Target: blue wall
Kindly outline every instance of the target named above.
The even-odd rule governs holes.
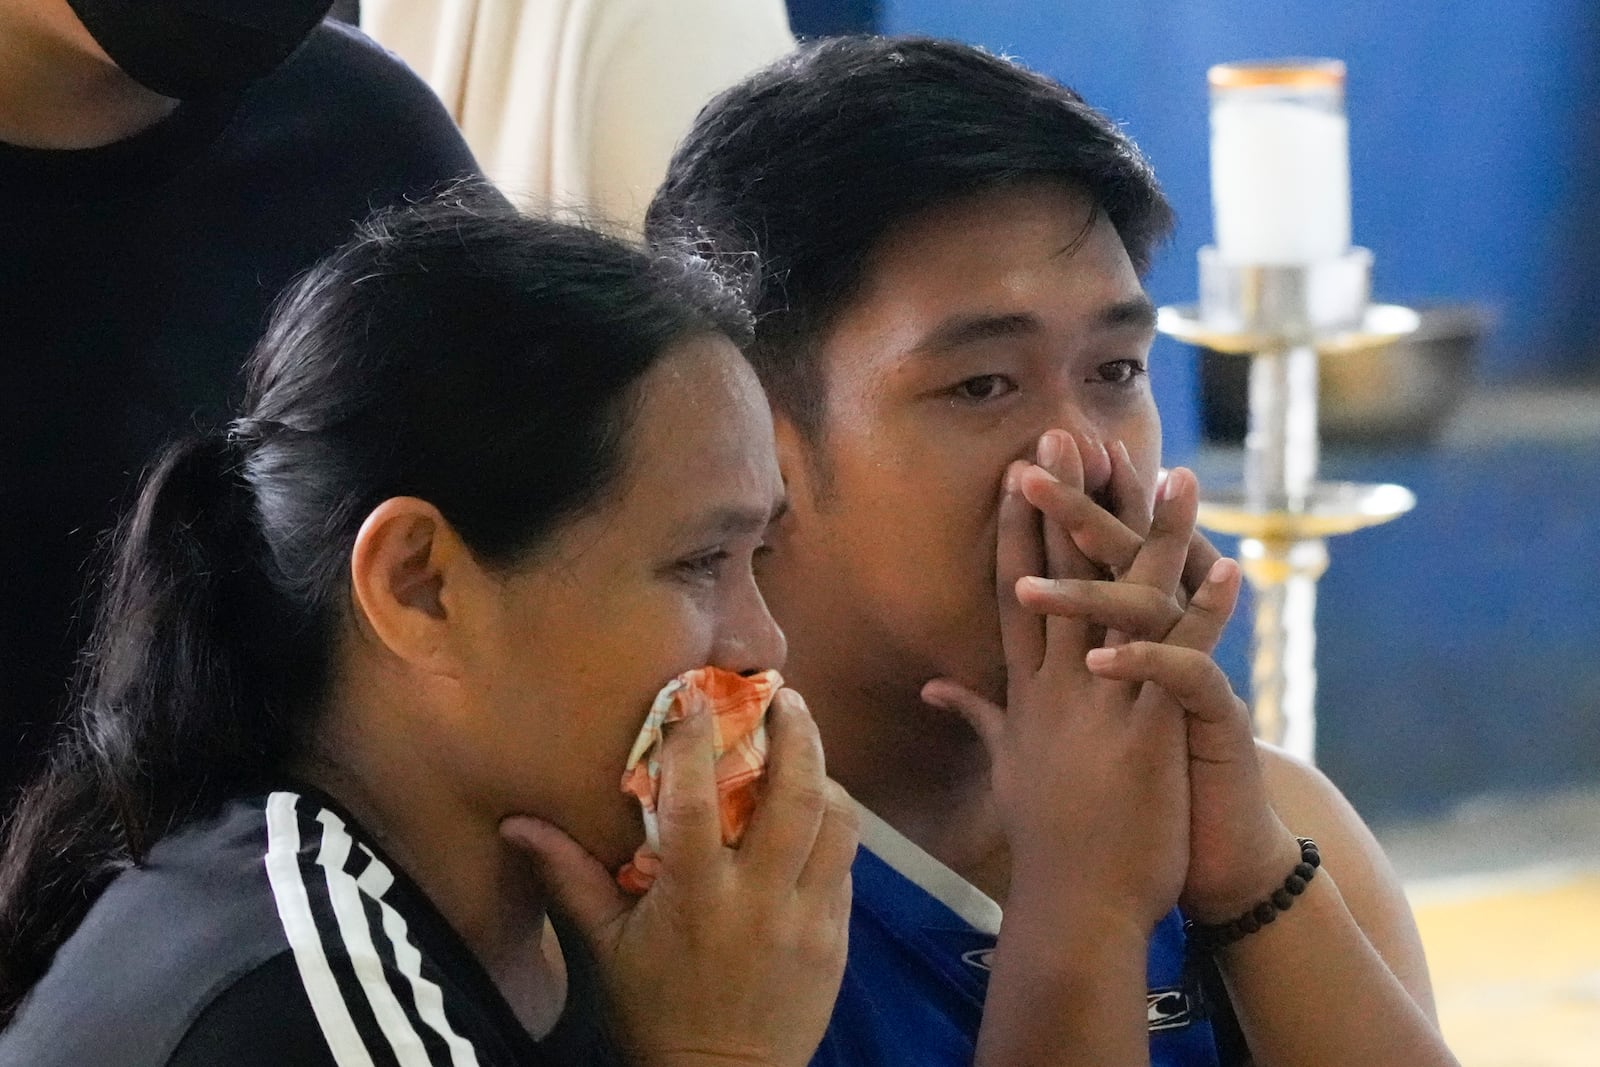
[[[791,29],[797,37],[810,37],[873,32],[879,26],[881,19],[881,0],[787,0]]]
[[[1342,3],[1156,3],[1145,0],[979,4],[960,0],[883,0],[883,30],[953,37],[1005,52],[1073,86],[1128,127],[1154,162],[1183,221],[1175,242],[1150,279],[1157,301],[1187,299],[1194,290],[1194,251],[1210,239],[1206,67],[1218,61],[1288,55],[1331,55],[1348,62],[1355,239],[1377,253],[1377,288],[1384,298],[1409,302],[1473,300],[1498,309],[1502,325],[1485,353],[1485,372],[1494,379],[1540,374],[1594,337],[1593,298],[1568,292],[1575,268],[1592,277],[1600,217],[1573,218],[1569,205],[1583,202],[1583,185],[1600,176],[1581,146],[1600,110],[1595,74],[1600,6],[1589,0],[1524,0],[1519,4],[1425,0],[1404,4],[1359,0]]]

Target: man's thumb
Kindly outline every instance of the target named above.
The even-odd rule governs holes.
[[[961,684],[945,678],[935,678],[924,684],[920,694],[924,702],[934,707],[957,712],[970,724],[990,753],[994,753],[999,745],[1005,718],[1004,710]]]

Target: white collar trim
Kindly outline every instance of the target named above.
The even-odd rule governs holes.
[[[998,937],[1003,911],[994,900],[862,805],[855,803],[860,819],[860,843],[897,872],[941,902],[981,933]]]

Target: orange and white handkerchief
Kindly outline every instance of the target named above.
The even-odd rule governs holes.
[[[741,839],[758,799],[759,781],[766,767],[768,746],[764,717],[783,681],[778,672],[770,669],[748,677],[713,666],[686,672],[669,682],[657,695],[629,757],[622,777],[621,790],[637,798],[641,806],[646,841],[617,873],[618,884],[629,893],[644,894],[660,872],[659,833],[656,805],[659,793],[660,761],[665,725],[682,720],[692,708],[709,710],[713,717],[716,782],[724,845],[736,845]]]

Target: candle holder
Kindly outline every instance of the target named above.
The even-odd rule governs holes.
[[[1315,753],[1315,584],[1328,565],[1326,538],[1392,520],[1415,506],[1414,494],[1399,485],[1318,482],[1317,360],[1393,342],[1418,328],[1418,315],[1409,308],[1369,302],[1371,253],[1359,247],[1311,264],[1230,264],[1214,246],[1199,251],[1200,303],[1159,309],[1157,330],[1184,342],[1251,359],[1243,485],[1203,496],[1198,523],[1209,530],[1240,538],[1241,566],[1253,590],[1252,714],[1257,735],[1310,762]]]
[[[1350,246],[1350,185],[1344,63],[1329,58],[1223,63],[1207,71],[1211,95],[1211,174],[1216,241],[1199,252],[1199,304],[1159,309],[1158,330],[1187,343],[1251,359],[1243,486],[1202,498],[1198,521],[1205,529],[1240,537],[1241,566],[1254,591],[1252,709],[1256,734],[1309,761],[1315,752],[1315,584],[1328,565],[1326,538],[1391,520],[1414,506],[1413,494],[1400,486],[1319,483],[1318,359],[1356,350],[1371,350],[1416,330],[1419,316],[1408,308],[1370,303],[1371,252]]]

